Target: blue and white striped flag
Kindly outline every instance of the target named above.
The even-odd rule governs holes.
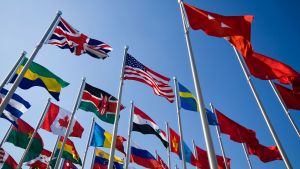
[[[25,112],[31,107],[30,103],[26,101],[20,96],[16,94],[13,94],[13,95],[6,107],[1,116],[1,118],[4,118],[11,122],[15,127],[18,127],[17,122],[16,124],[17,119],[21,117],[21,115]],[[6,89],[2,88],[0,91],[0,104],[8,92]]]

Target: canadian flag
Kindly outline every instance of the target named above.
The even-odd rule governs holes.
[[[65,135],[66,130],[68,126],[71,114],[72,113],[64,109],[53,103],[50,103],[50,105],[41,128],[53,133],[54,134],[61,136]],[[70,136],[75,137],[79,137],[80,139],[84,130],[84,129],[77,120],[73,120],[71,128]]]

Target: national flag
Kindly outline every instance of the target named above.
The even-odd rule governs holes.
[[[63,158],[72,162],[73,163],[77,164],[82,165],[82,162],[78,153],[73,142],[69,139],[67,138],[62,155]],[[63,141],[64,137],[62,136],[61,136],[57,147],[58,147],[56,152],[55,153],[54,159],[56,159],[62,146]]]
[[[16,122],[22,115],[25,112],[31,107],[30,103],[25,100],[20,96],[14,93],[9,101],[2,114],[1,113],[1,117],[6,119],[12,123],[15,127],[18,127],[17,122]],[[8,92],[6,89],[2,88],[0,91],[0,103],[1,105],[2,101]]]
[[[39,64],[34,62],[32,62],[29,67],[21,81],[19,85],[19,87],[25,90],[30,88],[34,86],[39,86],[45,88],[50,94],[52,96],[58,101],[59,101],[59,96],[62,88],[63,88],[69,85],[69,83],[64,81],[64,80],[59,77],[46,68]],[[14,83],[14,82],[23,69],[28,59],[26,58],[25,58],[22,63],[17,70],[16,73],[10,82],[10,83]]]
[[[18,165],[14,159],[2,148],[0,148],[0,168],[3,169],[16,169]]]
[[[93,57],[98,59],[100,58],[104,59],[109,56],[108,55],[109,52],[112,51],[112,47],[98,40],[90,38],[84,34],[79,32],[70,25],[62,18],[61,17],[58,23],[58,24],[54,30],[53,34],[50,36],[47,43],[50,44],[55,45],[61,48],[62,49],[68,49],[77,56],[86,53]]]
[[[225,37],[237,35],[242,36],[249,40],[250,40],[251,25],[253,18],[253,16],[245,15],[247,16],[224,16],[214,13],[205,11],[197,8],[186,3],[183,3],[191,28],[195,30],[199,30],[200,29],[204,31],[207,35],[219,37]]]
[[[124,80],[133,80],[138,81],[147,85],[148,85],[153,88],[155,94],[164,97],[170,102],[172,103],[174,100],[174,96],[172,88],[168,85],[170,79],[150,69],[135,59],[134,57],[129,54],[127,54],[125,63],[124,74]]]
[[[115,97],[108,93],[91,85],[87,83],[86,82],[83,92],[82,97],[79,108],[86,111],[90,112],[94,112],[98,118],[105,122],[113,124],[115,119],[115,114],[118,100]],[[122,104],[120,107],[120,111],[125,108]]]
[[[137,107],[134,107],[133,123],[132,130],[133,131],[137,131],[142,133],[143,134],[152,134],[157,136],[161,141],[166,148],[168,147],[168,140],[166,136],[166,133],[162,130],[159,127],[150,117]]]
[[[66,159],[65,158],[62,169],[77,169],[77,167],[70,161]]]
[[[109,160],[109,156],[110,156],[109,154],[97,148],[96,149],[94,163],[93,169],[107,169],[108,164]],[[124,161],[124,160],[119,157],[115,156],[114,159],[113,165],[113,169],[123,169]]]
[[[40,155],[36,158],[27,162],[26,165],[27,166],[31,167],[29,168],[38,169],[46,169],[47,166],[50,160],[50,159],[52,152],[48,151],[50,150],[43,149]]]
[[[256,145],[250,145],[246,144],[247,148],[250,155],[255,155],[264,163],[273,161],[278,160],[282,160],[282,157],[277,147],[278,146],[270,146],[268,147],[260,144]]]
[[[201,169],[210,169],[209,162],[208,158],[207,153],[206,151],[197,146],[196,145],[197,158]],[[226,169],[226,165],[225,167],[223,156],[216,155],[216,157],[218,165],[218,169]],[[231,159],[227,158],[226,159],[228,169],[230,169],[230,163]]]
[[[43,122],[41,126],[41,128],[53,133],[54,134],[61,136],[65,135],[69,122],[71,116],[71,112],[68,111],[51,102],[48,110],[45,117]],[[80,139],[84,130],[84,129],[76,119],[73,119],[73,123],[72,123],[70,136],[75,137],[79,137]]]
[[[170,169],[168,167],[163,160],[157,153],[156,151],[157,160],[159,163],[162,169]]]
[[[26,149],[29,142],[35,129],[31,127],[31,126],[21,119],[18,119],[17,122],[18,128],[13,127],[6,141],[11,143],[18,147],[25,149]],[[32,160],[40,155],[43,149],[44,143],[43,145],[43,141],[41,137],[37,132],[35,136],[33,139],[32,146],[29,148],[30,156],[28,154],[25,160],[26,161]]]
[[[300,94],[296,93],[295,93],[291,90],[281,85],[274,83],[283,101],[288,109],[291,109],[300,110]]]
[[[91,144],[89,145],[96,147],[100,147],[111,148],[112,138],[112,134],[106,131],[96,123],[94,123],[93,136],[92,134]],[[117,136],[116,143],[116,149],[123,153],[125,156],[126,154],[124,150],[123,142],[127,140],[125,138],[121,136]]]

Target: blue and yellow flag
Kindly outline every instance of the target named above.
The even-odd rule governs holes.
[[[180,98],[181,108],[183,108],[187,110],[198,112],[200,112],[198,107],[197,100],[193,94],[185,87],[182,84],[178,83],[179,87],[179,94]]]

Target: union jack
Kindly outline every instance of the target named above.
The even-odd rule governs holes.
[[[98,40],[90,38],[84,34],[79,32],[70,25],[62,18],[61,17],[56,27],[53,32],[53,33],[49,38],[47,42],[49,44],[55,45],[63,49],[68,49],[73,53],[78,56],[84,53],[86,53],[95,58],[100,58],[104,59],[109,56],[108,55],[109,52],[112,51],[112,47]]]

